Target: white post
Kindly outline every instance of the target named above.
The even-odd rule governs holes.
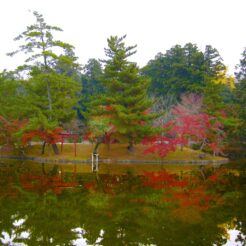
[[[98,162],[99,164],[99,154],[96,154],[92,153],[92,172],[96,171],[97,172],[99,168],[97,167],[99,167]],[[94,163],[94,159],[95,161],[95,166]]]

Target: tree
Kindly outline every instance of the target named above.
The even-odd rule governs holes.
[[[4,72],[0,74],[0,105],[2,105],[0,108],[0,116],[1,116],[8,120],[21,120],[27,117],[27,115],[31,112],[32,108],[32,104],[30,106],[26,100],[26,90],[24,81],[16,79],[10,73]]]
[[[226,68],[224,64],[223,65],[223,60],[220,55],[217,49],[214,48],[210,45],[206,45],[204,53],[204,59],[206,72],[209,77],[215,78],[219,78],[220,76],[220,74],[224,74],[226,70]]]
[[[236,94],[237,102],[239,106],[239,117],[241,121],[241,126],[239,131],[240,141],[240,142],[244,149],[245,147],[246,149],[246,48],[245,48],[242,54],[242,59],[241,57],[240,62],[237,67],[237,72],[235,73],[237,81],[236,85],[236,89],[235,94]]]
[[[200,51],[195,44],[188,43],[183,46],[177,45],[166,51],[164,54],[160,53],[143,68],[143,74],[149,76],[151,79],[151,84],[149,89],[149,93],[159,96],[174,94],[177,98],[182,94],[187,93],[202,93],[207,84],[208,81],[217,76],[221,72],[225,70],[225,66],[223,65],[222,60],[217,50],[208,45],[205,50],[205,52]]]
[[[29,55],[25,61],[25,65],[18,67],[18,71],[25,71],[29,82],[26,83],[28,103],[34,105],[34,110],[29,116],[29,118],[40,118],[40,115],[47,119],[50,124],[55,127],[60,126],[64,123],[72,119],[75,115],[73,108],[75,107],[78,101],[78,91],[80,90],[80,86],[74,77],[79,68],[73,53],[73,46],[64,42],[58,40],[54,40],[52,32],[57,31],[63,31],[58,27],[46,24],[42,15],[37,12],[33,12],[36,19],[36,23],[27,27],[27,29],[14,39],[17,41],[24,40],[24,44],[20,45],[18,50],[8,54],[11,56],[17,53],[22,52]]]
[[[20,138],[17,133],[22,128],[26,126],[27,122],[26,118],[29,116],[31,111],[32,113],[33,106],[28,104],[26,97],[26,90],[23,81],[15,79],[13,75],[14,74],[4,71],[0,75],[0,106],[1,104],[0,111],[0,145],[6,145],[8,147],[14,148],[20,150],[21,145],[20,144]]]
[[[203,150],[206,146],[216,154],[223,154],[222,150],[223,148],[223,141],[225,136],[224,131],[224,127],[222,123],[215,117],[207,114],[203,112],[203,99],[201,96],[194,94],[185,94],[181,96],[181,102],[172,108],[173,119],[163,125],[165,132],[162,136],[156,135],[149,137],[145,138],[143,142],[145,144],[150,145],[144,153],[149,153],[158,152],[160,156],[166,156],[170,151],[175,151],[177,146],[182,145],[180,146],[195,144],[199,146],[200,150]]]
[[[98,60],[94,59],[89,59],[87,63],[83,68],[83,73],[81,76],[81,81],[83,90],[82,90],[81,94],[81,98],[79,102],[80,107],[79,108],[79,113],[81,117],[81,118],[85,119],[87,114],[88,114],[88,109],[90,102],[100,94],[104,92],[104,87],[101,81],[102,73],[103,75],[102,67],[101,63]]]
[[[140,139],[151,131],[150,120],[154,118],[154,115],[147,112],[151,105],[151,101],[147,97],[147,91],[149,80],[143,76],[139,76],[139,69],[136,64],[128,61],[127,58],[136,53],[135,46],[125,46],[124,40],[126,36],[121,37],[111,36],[108,40],[108,48],[105,49],[105,54],[109,59],[104,61],[105,63],[105,67],[102,81],[105,87],[105,94],[101,95],[99,99],[94,102],[91,115],[100,115],[110,119],[110,123],[114,126],[118,135],[122,138],[127,140],[128,144],[128,150],[133,151],[133,145]]]

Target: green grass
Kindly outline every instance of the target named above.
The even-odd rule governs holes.
[[[102,144],[99,148],[99,153],[100,159],[109,159],[113,161],[116,160],[140,160],[144,161],[159,160],[200,160],[199,156],[202,152],[197,150],[193,150],[188,148],[184,148],[181,151],[179,148],[174,152],[169,153],[166,157],[161,157],[157,154],[149,154],[147,155],[143,153],[147,146],[139,144],[135,146],[135,152],[129,153],[127,149],[127,145],[123,144],[112,144],[108,147],[107,145]],[[74,151],[74,144],[63,144],[63,151],[59,155],[55,155],[52,150],[51,146],[47,148],[44,155],[41,155],[41,145],[34,145],[27,148],[25,152],[27,156],[37,156],[52,159],[57,159],[86,160],[91,159],[91,154],[93,150],[94,145],[90,144],[76,144],[77,154],[75,158]],[[221,157],[215,157],[206,153],[204,160],[219,160],[224,159]],[[59,150],[61,145],[58,145]]]

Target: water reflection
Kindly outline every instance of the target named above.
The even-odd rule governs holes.
[[[1,245],[207,245],[228,245],[229,237],[234,235],[234,244],[239,245],[245,245],[246,225],[246,216],[245,205],[246,200],[245,189],[246,179],[245,168],[235,168],[235,165],[209,168],[203,167],[184,172],[172,173],[164,169],[155,172],[146,171],[139,175],[134,175],[130,172],[115,175],[109,174],[102,174],[80,173],[77,166],[71,166],[69,173],[66,166],[17,163],[2,163],[0,170],[0,239]]]

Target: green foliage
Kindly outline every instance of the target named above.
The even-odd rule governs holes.
[[[92,193],[92,194],[88,196],[87,204],[95,209],[104,209],[108,207],[109,203],[109,196],[107,194],[101,193]]]
[[[4,73],[0,73],[0,106],[1,104],[0,111],[0,115],[10,120],[13,119],[22,119],[26,117],[30,113],[32,109],[32,105],[29,104],[26,100],[26,90],[24,81],[18,80],[14,80],[16,79],[6,77]]]
[[[105,88],[105,94],[101,95],[98,99],[93,102],[93,107],[91,111],[91,115],[103,116],[110,119],[110,123],[115,127],[118,134],[128,139],[129,147],[132,148],[133,143],[137,141],[144,136],[148,134],[151,130],[149,123],[155,116],[146,112],[151,106],[151,102],[147,97],[147,89],[150,81],[145,77],[139,75],[139,69],[135,63],[127,61],[127,58],[136,52],[136,46],[132,46],[126,47],[124,42],[125,36],[120,38],[116,36],[108,38],[108,47],[105,52],[109,59],[105,61],[105,67],[103,77],[102,77]]]
[[[80,117],[84,119],[87,116],[89,108],[89,104],[99,95],[104,92],[104,88],[101,81],[102,73],[103,73],[101,64],[98,60],[94,59],[89,59],[87,63],[83,68],[83,73],[81,77],[81,81],[83,90],[82,90],[81,94],[81,98],[79,102],[80,107],[79,108],[79,113]]]
[[[184,93],[202,93],[206,84],[211,78],[215,78],[218,74],[220,72],[225,70],[225,66],[223,65],[222,60],[217,50],[210,46],[206,46],[205,52],[200,51],[195,44],[187,43],[184,47],[177,45],[173,47],[164,54],[160,53],[143,68],[143,73],[151,78],[151,85],[148,93],[160,96],[173,94],[178,97]]]
[[[242,54],[242,60],[241,58],[240,63],[237,67],[238,70],[237,71],[236,75],[237,81],[236,86],[236,90],[235,92],[237,100],[237,104],[239,105],[239,118],[241,119],[242,123],[242,125],[239,131],[240,139],[241,144],[246,148],[246,48],[245,48]]]
[[[32,115],[32,117],[37,117],[41,114],[47,118],[51,122],[56,122],[60,126],[69,121],[75,117],[75,110],[72,109],[77,103],[79,99],[78,92],[81,88],[77,82],[66,76],[55,73],[50,73],[48,74],[39,74],[31,78],[27,81],[26,86],[28,93],[27,98],[32,104],[35,108],[35,110]],[[49,103],[47,99],[47,87],[45,81],[53,81],[50,84],[50,90],[52,97],[53,101],[52,106],[52,112],[49,108]]]
[[[82,88],[77,81],[78,73],[80,66],[76,62],[77,59],[74,55],[73,46],[69,44],[53,38],[53,31],[63,31],[58,27],[46,24],[42,15],[35,11],[33,14],[36,19],[36,23],[27,27],[25,31],[15,38],[16,41],[23,41],[18,50],[8,54],[11,56],[20,52],[24,53],[28,56],[25,61],[25,65],[18,67],[16,74],[24,74],[24,78],[23,82],[26,101],[32,110],[28,112],[27,116],[30,120],[30,127],[33,127],[34,122],[37,123],[36,127],[40,126],[39,122],[47,122],[41,125],[48,128],[54,125],[61,126],[75,117],[75,111],[74,109],[79,99],[79,92]]]

